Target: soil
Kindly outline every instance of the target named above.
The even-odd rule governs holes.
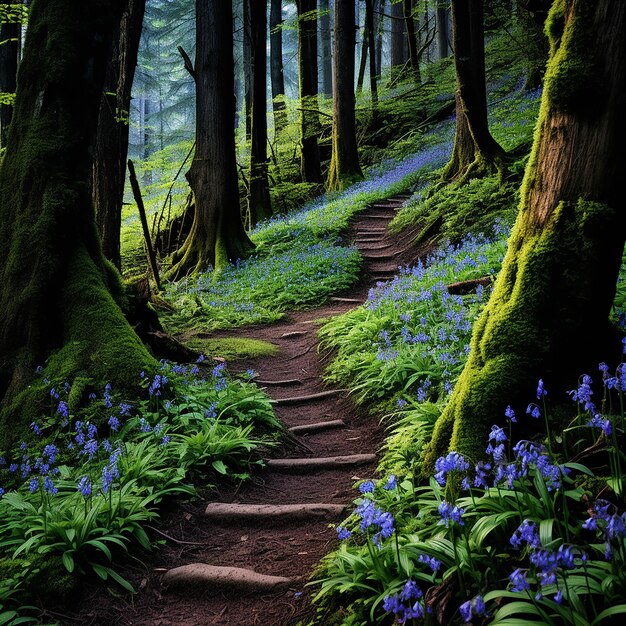
[[[208,501],[176,502],[170,511],[164,513],[158,529],[152,529],[153,536],[164,541],[156,552],[129,559],[122,573],[139,592],[132,596],[113,594],[101,584],[88,587],[74,612],[48,613],[45,618],[63,625],[178,626],[222,625],[235,626],[286,626],[309,623],[316,617],[310,599],[315,590],[305,585],[318,561],[337,546],[335,527],[342,520],[283,523],[260,521],[215,523],[202,516]],[[317,309],[291,313],[278,323],[215,333],[212,337],[243,336],[269,341],[280,346],[277,356],[234,361],[228,368],[232,371],[256,370],[259,381],[299,381],[285,384],[265,384],[267,392],[274,400],[314,394],[328,389],[321,379],[329,355],[317,352],[316,320],[343,313],[365,300],[369,288],[379,279],[391,278],[399,265],[415,262],[416,252],[411,246],[411,234],[396,238],[384,232],[386,225],[408,194],[403,194],[375,205],[353,220],[349,235],[363,253],[365,261],[361,282],[346,294]],[[334,396],[275,406],[276,414],[287,427],[338,419],[345,421],[344,427],[291,437],[270,455],[277,458],[312,457],[374,453],[380,448],[384,434],[378,418],[356,407],[346,391]],[[279,504],[313,503],[350,504],[357,494],[353,486],[358,479],[374,476],[376,463],[296,474],[265,470],[243,486],[223,487],[208,498],[217,502]],[[294,580],[285,591],[262,594],[229,590],[205,584],[169,591],[161,582],[166,571],[192,562],[252,569],[259,573],[289,577]]]

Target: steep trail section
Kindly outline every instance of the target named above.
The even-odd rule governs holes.
[[[172,626],[226,625],[231,626],[293,626],[311,617],[310,589],[304,586],[317,562],[336,545],[335,524],[341,521],[355,495],[354,481],[373,475],[383,432],[377,419],[358,410],[345,390],[327,388],[323,383],[324,358],[317,353],[316,320],[342,313],[365,301],[368,290],[376,281],[391,278],[410,253],[409,238],[392,237],[385,228],[409,194],[404,194],[374,205],[354,220],[349,236],[364,254],[363,281],[349,293],[316,310],[292,313],[278,324],[216,333],[216,337],[249,335],[279,345],[278,356],[237,361],[230,369],[244,371],[252,368],[257,374],[257,381],[275,401],[275,412],[289,432],[281,449],[268,451],[265,470],[241,488],[214,494],[212,502],[188,503],[165,518],[161,532],[169,538],[150,565],[141,571],[125,573],[141,591],[130,604],[106,602],[100,594],[91,598],[77,618],[84,624],[102,624]]]

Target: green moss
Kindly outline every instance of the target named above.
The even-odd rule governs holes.
[[[192,349],[200,352],[210,357],[222,357],[229,361],[232,360],[265,356],[275,356],[278,352],[278,346],[272,343],[256,339],[244,337],[235,337],[211,339],[205,339],[196,337],[184,342],[185,344]]]
[[[545,87],[551,105],[566,110],[573,107],[590,106],[600,94],[598,80],[601,74],[595,66],[595,60],[590,56],[591,42],[591,27],[596,4],[592,2],[569,2],[559,0],[553,5],[546,22],[546,31],[550,45],[550,61],[545,77]],[[572,11],[573,15],[567,16],[567,11]]]

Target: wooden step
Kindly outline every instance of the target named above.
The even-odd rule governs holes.
[[[295,583],[297,579],[259,574],[253,570],[243,568],[218,566],[201,563],[193,563],[171,569],[164,574],[163,583],[167,588],[178,589],[189,587],[205,586],[211,589],[216,588],[225,588],[254,593],[282,591]]]
[[[269,380],[258,379],[254,379],[254,382],[259,385],[276,386],[283,386],[302,384],[302,380],[298,379]]]
[[[361,256],[365,259],[372,260],[391,260],[395,257],[395,253],[381,253],[361,252]]]
[[[289,473],[294,473],[321,470],[330,469],[341,469],[341,468],[367,464],[375,462],[376,458],[376,454],[358,454],[351,455],[328,457],[295,458],[271,459],[266,461],[267,468],[274,471]]]
[[[331,297],[330,300],[335,302],[350,303],[359,304],[363,304],[365,300],[352,298],[344,297]]]
[[[330,420],[322,422],[318,422],[294,426],[288,429],[291,433],[299,435],[313,433],[325,430],[344,427],[346,423],[340,419]]]
[[[393,218],[393,214],[392,213],[388,213],[386,214],[369,214],[363,215],[363,218],[367,219],[380,220],[385,220],[389,221]]]
[[[345,393],[347,391],[343,389],[334,389],[311,394],[284,398],[273,400],[273,403],[277,405],[283,405],[294,404],[324,399]]]
[[[367,245],[367,244],[359,246],[359,251],[374,251],[385,250],[393,247],[393,245],[389,243],[381,245]],[[373,243],[376,243],[380,241],[381,240],[376,240],[378,241]]]
[[[359,248],[364,244],[378,244],[384,241],[386,237],[373,237],[357,238],[353,243]]]
[[[207,505],[204,515],[211,520],[220,522],[225,521],[256,521],[260,522],[273,521],[285,523],[313,520],[330,520],[340,518],[346,511],[348,505],[321,503],[286,504],[281,505],[265,504],[238,504],[214,502]]]

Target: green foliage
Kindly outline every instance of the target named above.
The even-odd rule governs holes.
[[[169,497],[194,495],[193,481],[212,482],[217,479],[244,480],[259,461],[255,451],[259,445],[271,446],[280,427],[266,395],[247,379],[229,377],[222,363],[198,378],[202,364],[190,367],[164,365],[154,377],[143,375],[142,384],[149,392],[132,404],[115,395],[108,384],[100,397],[92,394],[87,406],[75,413],[69,402],[74,392],[69,384],[56,386],[40,381],[48,390],[50,412],[32,424],[33,435],[8,457],[0,459],[0,569],[6,563],[8,586],[0,585],[0,614],[29,615],[23,604],[46,599],[34,594],[33,582],[37,576],[51,576],[60,563],[69,586],[76,585],[81,575],[111,580],[131,592],[133,587],[117,571],[118,556],[132,548],[151,549],[152,543],[145,525],[158,519],[161,501]]]
[[[192,336],[193,337],[183,340],[185,344],[192,349],[205,354],[208,357],[219,357],[229,361],[240,359],[255,358],[263,356],[275,356],[278,352],[278,347],[273,343],[249,337],[204,338],[201,336]]]

